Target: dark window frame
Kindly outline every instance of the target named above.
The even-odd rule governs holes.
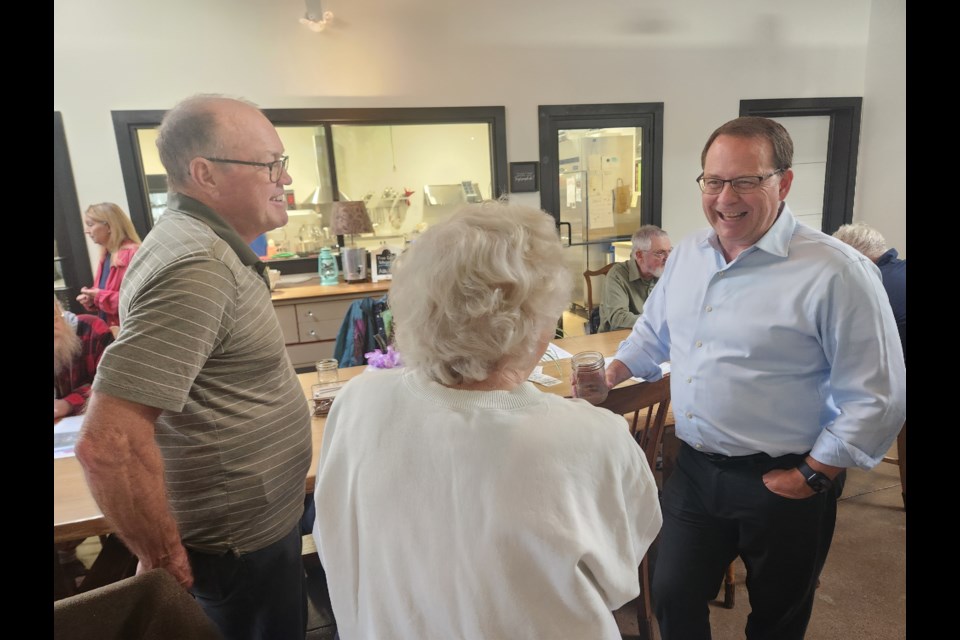
[[[86,313],[76,300],[82,286],[92,286],[93,278],[73,172],[68,150],[62,116],[60,112],[54,110],[54,234],[66,287],[58,296],[75,313]]]
[[[788,117],[819,116],[830,116],[822,221],[822,231],[830,235],[841,226],[852,222],[856,182],[862,103],[862,97],[843,97],[839,98],[805,98],[740,100],[740,116]]]
[[[559,105],[542,105],[538,106],[540,162],[540,182],[541,208],[552,215],[559,226],[560,220],[560,201],[559,186],[554,178],[559,166],[559,152],[558,133],[560,129],[627,127],[643,127],[640,197],[641,209],[641,224],[654,224],[661,227],[662,211],[663,132],[664,102],[650,102],[646,103],[622,103]],[[628,235],[618,236],[617,240],[630,239]]]
[[[509,191],[506,139],[505,106],[471,106],[464,107],[358,108],[301,108],[263,109],[264,114],[276,126],[312,126],[325,128],[331,172],[331,182],[334,194],[339,193],[336,169],[333,153],[332,125],[356,125],[385,126],[392,125],[482,123],[490,126],[490,157],[494,191],[492,198],[499,198]],[[111,111],[131,219],[141,237],[145,237],[153,225],[148,194],[140,164],[141,156],[137,131],[142,128],[157,128],[165,112],[161,110]],[[306,273],[316,270],[316,258],[282,260],[284,273]]]

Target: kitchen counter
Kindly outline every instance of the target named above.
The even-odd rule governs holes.
[[[300,371],[313,368],[317,360],[333,357],[336,338],[347,312],[354,301],[365,298],[380,298],[388,292],[390,281],[350,283],[341,281],[338,285],[319,285],[319,276],[290,275],[281,277],[271,296],[284,337],[285,344],[292,363]]]
[[[316,298],[321,299],[336,299],[346,297],[378,297],[386,293],[389,289],[390,281],[350,283],[342,281],[336,285],[320,285],[318,276],[313,276],[307,280],[290,284],[284,284],[284,277],[281,277],[280,281],[272,293],[271,298],[274,303],[283,302],[293,302]]]

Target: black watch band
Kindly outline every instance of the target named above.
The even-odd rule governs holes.
[[[817,493],[821,493],[832,487],[832,480],[826,475],[821,472],[817,471],[812,468],[803,460],[797,467],[803,476],[807,484]]]

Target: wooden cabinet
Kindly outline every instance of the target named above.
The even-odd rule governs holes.
[[[294,367],[301,372],[313,369],[317,360],[333,357],[337,335],[350,306],[354,301],[368,297],[380,298],[387,293],[389,281],[375,283],[341,284],[333,286],[308,285],[292,287],[280,287],[273,292],[272,300],[283,333],[286,346]]]

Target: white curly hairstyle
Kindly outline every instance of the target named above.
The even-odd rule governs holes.
[[[856,249],[875,263],[888,249],[886,241],[880,232],[872,227],[863,223],[843,224],[832,236]]]
[[[555,324],[571,299],[571,276],[563,263],[562,249],[552,216],[534,208],[497,201],[462,206],[455,214],[425,231],[396,261],[388,299],[396,321],[396,342],[406,364],[419,369],[436,382],[449,386],[484,381],[494,372],[509,370],[529,359],[543,334]]]

